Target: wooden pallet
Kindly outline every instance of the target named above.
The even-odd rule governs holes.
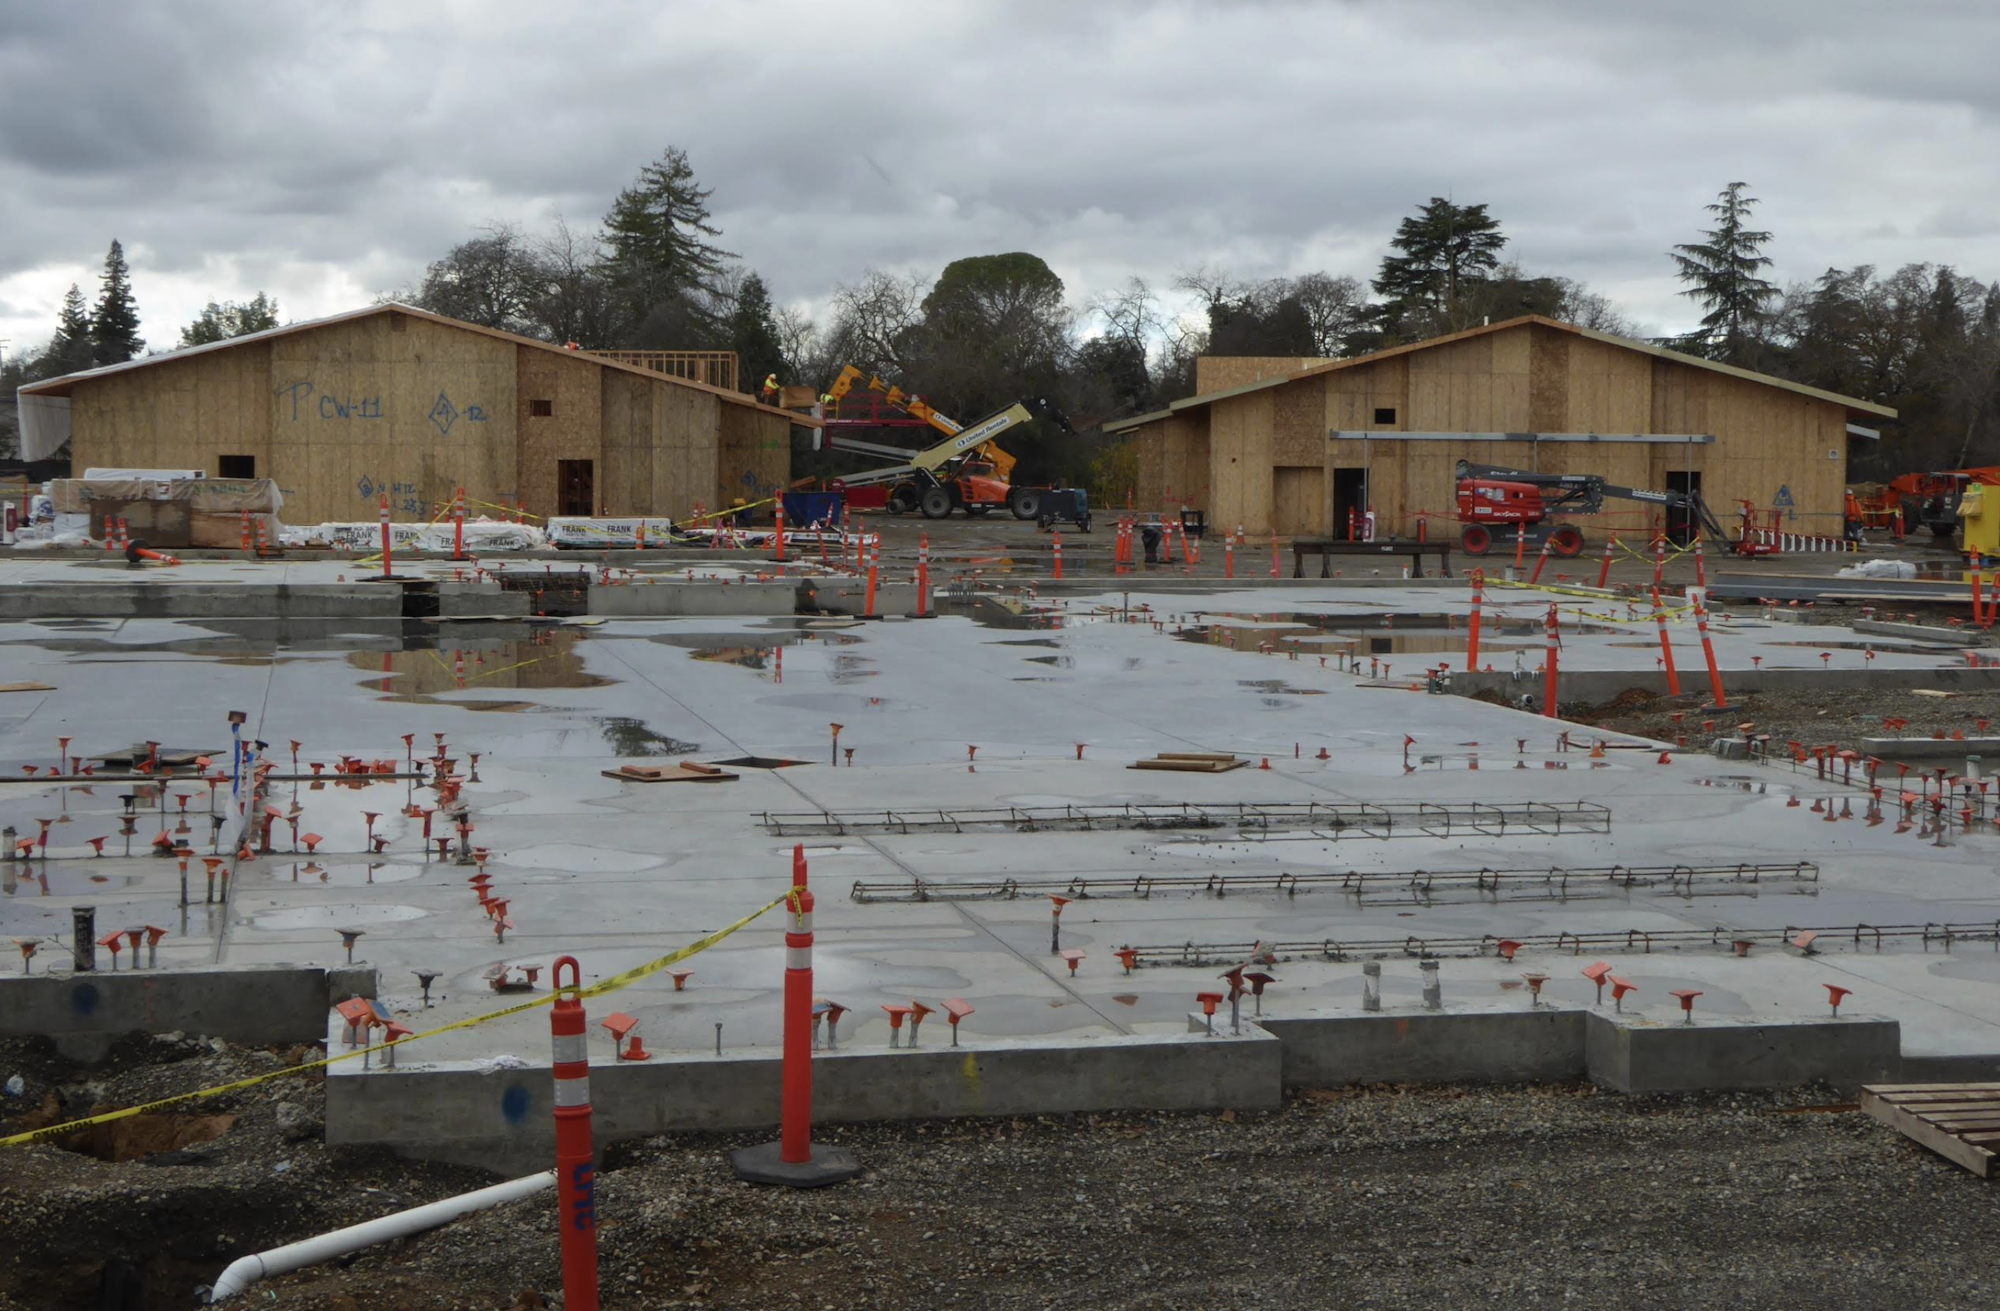
[[[1862,1087],[1860,1106],[1865,1113],[1981,1177],[1992,1177],[1996,1152],[2000,1152],[2000,1083],[1879,1085]]]

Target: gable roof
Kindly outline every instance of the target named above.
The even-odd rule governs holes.
[[[1528,315],[1395,347],[1352,358],[1333,360],[1229,389],[1173,401],[1168,408],[1105,424],[1106,433],[1122,432],[1166,418],[1172,414],[1290,383],[1527,325],[1540,326],[1689,366],[1719,373],[1843,406],[1848,411],[1892,419],[1897,417],[1897,410],[1870,402],[1634,340],[1536,315]]]
[[[549,351],[571,360],[580,359],[599,366],[716,395],[724,401],[785,418],[791,422],[810,427],[821,426],[819,419],[766,405],[745,394],[707,384],[662,373],[493,328],[454,319],[398,302],[383,303],[192,347],[187,347],[48,379],[17,388],[20,395],[68,396],[74,385],[118,373],[135,370],[392,312],[523,346]]]

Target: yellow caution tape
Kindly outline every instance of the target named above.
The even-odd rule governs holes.
[[[552,1004],[559,994],[552,993],[489,1013],[410,1035],[396,1043],[364,1047],[228,1083],[1,1138],[0,1148],[27,1144],[63,1137],[89,1127],[149,1113],[303,1073],[456,1030],[465,1029]],[[796,888],[733,923],[671,953],[578,990],[567,990],[580,999],[594,997],[620,989],[711,947],[795,896]]]

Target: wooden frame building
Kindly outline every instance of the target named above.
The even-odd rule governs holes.
[[[25,441],[53,450],[67,436],[73,468],[199,468],[212,477],[274,479],[285,496],[284,520],[301,524],[372,519],[385,492],[397,520],[428,519],[462,487],[473,501],[521,508],[534,515],[688,515],[697,504],[712,508],[762,498],[790,480],[792,425],[817,426],[819,420],[765,405],[731,390],[392,303],[44,381],[21,389]]]
[[[1433,537],[1453,535],[1458,460],[1548,472],[1600,474],[1611,483],[1640,488],[1698,490],[1727,526],[1736,522],[1739,502],[1783,511],[1797,532],[1840,533],[1849,438],[1880,435],[1856,422],[1896,417],[1885,407],[1534,315],[1349,360],[1203,358],[1197,366],[1197,394],[1162,410],[1106,425],[1106,432],[1127,433],[1138,446],[1137,502],[1144,507],[1202,507],[1214,526],[1290,536],[1344,534],[1349,511],[1376,510],[1379,535],[1414,536],[1421,517]],[[1652,519],[1644,506],[1611,500],[1597,521],[1606,529],[1635,533]]]

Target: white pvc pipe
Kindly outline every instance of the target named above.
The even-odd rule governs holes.
[[[234,1296],[264,1277],[282,1274],[356,1251],[383,1241],[438,1227],[462,1215],[518,1200],[555,1185],[555,1172],[550,1170],[393,1214],[238,1259],[224,1270],[207,1296],[211,1304]]]

